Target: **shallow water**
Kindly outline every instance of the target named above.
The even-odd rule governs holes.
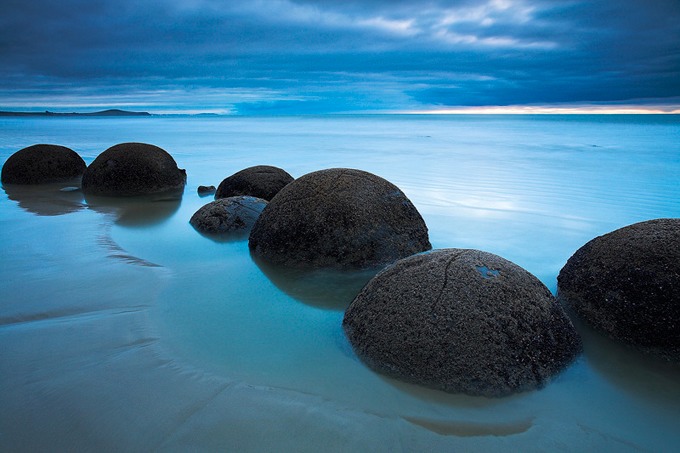
[[[671,451],[680,441],[680,368],[627,350],[579,324],[586,353],[544,389],[501,399],[476,398],[422,389],[376,375],[356,359],[341,330],[342,310],[371,275],[320,273],[301,276],[273,270],[252,260],[245,240],[218,242],[197,234],[187,221],[209,198],[197,197],[197,185],[217,185],[225,176],[257,163],[280,166],[296,177],[326,167],[352,167],[376,173],[400,187],[424,216],[434,248],[469,247],[496,253],[530,270],[555,292],[557,273],[574,251],[593,237],[634,222],[661,217],[680,217],[680,119],[676,116],[456,116],[450,117],[368,116],[358,117],[244,118],[82,118],[0,119],[0,161],[27,145],[44,142],[72,147],[89,163],[107,147],[123,141],[148,141],[169,151],[189,176],[182,200],[136,201],[86,200],[77,192],[6,187],[0,207],[0,233],[3,243],[0,318],[0,449],[73,448],[136,450],[186,448],[295,451],[505,450],[541,451],[552,450]]]

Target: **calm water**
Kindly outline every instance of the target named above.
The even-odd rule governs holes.
[[[102,202],[54,187],[44,191],[6,189],[0,202],[0,275],[0,450],[70,448],[132,450],[201,448],[264,451],[548,450],[671,451],[680,441],[680,368],[630,352],[579,325],[585,344],[585,355],[544,389],[497,400],[445,394],[395,382],[367,370],[354,356],[340,329],[343,309],[370,275],[280,275],[254,264],[245,241],[217,243],[196,233],[187,221],[209,199],[196,196],[197,185],[218,184],[224,177],[254,164],[281,166],[295,177],[327,167],[352,167],[376,173],[400,187],[424,216],[434,248],[469,247],[496,253],[530,270],[555,292],[557,274],[572,253],[591,238],[634,222],[663,217],[680,217],[680,116],[369,116],[361,117],[246,118],[154,117],[150,118],[0,119],[0,162],[19,149],[35,143],[57,143],[74,149],[89,163],[108,146],[125,141],[151,142],[169,151],[188,174],[188,184],[181,202]]]

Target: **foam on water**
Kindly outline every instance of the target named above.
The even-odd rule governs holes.
[[[290,273],[273,270],[251,258],[246,241],[216,242],[197,233],[187,221],[198,208],[209,201],[196,195],[198,185],[214,185],[241,168],[261,164],[280,166],[296,177],[321,168],[350,167],[373,172],[400,186],[425,218],[434,248],[476,248],[501,255],[531,271],[555,292],[557,272],[576,249],[596,236],[633,222],[661,217],[680,217],[680,120],[676,117],[407,117],[0,119],[0,155],[2,161],[19,148],[44,141],[72,147],[89,162],[110,145],[126,141],[151,142],[169,151],[189,176],[183,199],[148,202],[85,200],[78,194],[51,188],[52,195],[8,188],[0,209],[0,233],[3,243],[0,318],[0,404],[0,448],[224,449],[313,451],[462,449],[468,451],[510,450],[669,450],[680,441],[680,368],[633,352],[578,324],[585,346],[584,356],[542,390],[500,399],[475,398],[419,388],[374,374],[357,359],[341,330],[343,310],[371,273]],[[491,278],[493,269],[479,269]]]

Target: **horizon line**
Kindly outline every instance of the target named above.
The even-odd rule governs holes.
[[[680,114],[680,106],[669,106],[669,109],[664,109],[657,106],[624,106],[620,107],[604,106],[552,107],[548,106],[480,106],[476,107],[460,107],[420,110],[411,110],[394,112],[404,114],[439,115],[456,114],[599,114],[603,115],[640,114]]]

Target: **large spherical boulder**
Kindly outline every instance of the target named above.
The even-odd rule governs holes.
[[[368,283],[347,309],[343,322],[345,332],[358,356],[373,369],[399,379],[450,392],[486,396],[500,396],[541,387],[553,376],[567,366],[581,350],[581,341],[570,320],[550,292],[536,277],[510,261],[489,253],[465,249],[443,249],[402,259],[384,270]]]
[[[558,276],[558,297],[574,310],[578,316],[613,338],[634,346],[644,351],[658,354],[667,360],[680,361],[680,218],[670,219],[656,219],[627,226],[591,240],[578,250],[568,261]]]
[[[86,169],[86,165],[83,159],[75,152],[67,147],[49,144],[37,144],[22,149],[11,155],[2,167],[1,180],[3,184],[40,184],[65,181],[80,177]]]
[[[262,199],[248,196],[237,196],[216,200],[207,204],[194,213],[190,220],[191,225],[199,232],[210,235],[231,235],[235,234],[247,236],[258,217],[267,204],[267,201]]]
[[[293,181],[293,177],[282,169],[271,166],[260,165],[247,168],[236,173],[224,179],[219,185],[215,194],[215,199],[223,198],[242,195],[247,195],[263,199],[269,201],[285,186]]]
[[[250,235],[249,245],[254,255],[273,264],[299,268],[315,268],[326,267],[342,269],[368,268],[383,265],[431,248],[426,225],[419,213],[407,197],[394,185],[380,177],[363,171],[350,169],[330,169],[315,172],[302,176],[285,187],[273,198],[256,223]]]
[[[86,195],[117,196],[134,196],[182,190],[186,182],[186,172],[178,167],[171,155],[164,150],[156,146],[142,143],[123,143],[111,147],[99,155],[87,168],[82,178],[82,188]]]

